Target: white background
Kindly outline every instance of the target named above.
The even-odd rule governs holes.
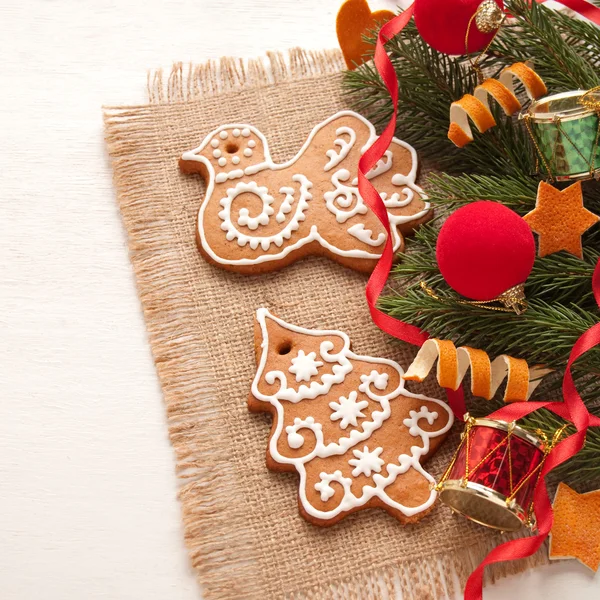
[[[103,142],[101,104],[144,103],[146,68],[169,66],[173,60],[200,62],[223,55],[258,56],[270,49],[335,47],[334,22],[339,0],[229,0],[94,2],[87,0],[1,0],[0,5],[0,237],[2,273],[0,279],[0,599],[9,600],[143,599],[147,600],[198,599],[201,595],[187,561],[181,529],[173,455],[168,440],[161,394],[150,355]],[[485,598],[599,598],[600,579],[571,560],[508,580],[485,592]],[[392,8],[395,3],[382,0],[372,5]]]

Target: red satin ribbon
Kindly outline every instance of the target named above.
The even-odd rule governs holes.
[[[598,25],[600,25],[600,9],[586,0],[558,0],[559,3],[593,22]],[[539,3],[543,3],[547,0],[535,0]]]
[[[394,110],[391,118],[381,135],[367,150],[360,159],[358,167],[358,186],[361,196],[380,221],[387,232],[387,240],[381,256],[366,286],[365,292],[372,319],[379,328],[398,339],[420,347],[430,335],[414,326],[394,318],[377,309],[377,301],[387,281],[393,262],[393,247],[387,210],[377,191],[366,176],[382,157],[390,145],[396,129],[398,96],[398,82],[392,63],[385,50],[385,43],[401,32],[412,17],[414,10],[414,3],[402,13],[383,25],[379,32],[374,55],[374,63],[390,94]],[[466,411],[462,390],[454,391],[448,389],[447,393],[450,406],[455,413],[462,415]]]
[[[554,468],[572,457],[583,447],[588,426],[600,426],[600,418],[590,415],[575,387],[571,372],[572,364],[587,351],[600,344],[600,322],[583,334],[574,345],[565,371],[563,383],[563,402],[532,402],[511,404],[494,413],[489,417],[509,421],[517,420],[538,409],[545,408],[574,424],[577,431],[557,445],[548,455],[534,497],[534,505],[538,529],[537,535],[508,542],[494,549],[470,576],[465,591],[465,600],[482,600],[483,574],[486,566],[494,563],[528,557],[537,551],[550,532],[553,521],[553,513],[544,478]],[[377,309],[377,301],[387,281],[393,262],[392,238],[387,210],[377,191],[366,176],[383,156],[390,144],[396,128],[398,96],[398,81],[392,63],[385,50],[385,43],[402,31],[414,13],[414,3],[402,13],[383,25],[379,31],[374,57],[374,63],[391,97],[393,109],[392,117],[379,138],[370,146],[360,159],[358,167],[358,187],[362,198],[379,219],[387,233],[387,240],[381,256],[366,286],[366,297],[373,322],[387,333],[403,341],[420,347],[429,336],[427,333],[414,326],[396,319]],[[600,10],[585,0],[560,0],[562,4],[600,25]],[[455,392],[447,389],[448,399],[454,413],[461,418],[465,411],[464,396],[461,388]],[[593,274],[592,283],[595,298],[600,308],[600,259]],[[535,0],[540,3],[546,0]]]

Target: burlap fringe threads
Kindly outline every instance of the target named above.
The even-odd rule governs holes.
[[[256,576],[254,565],[238,555],[233,565],[227,550],[234,536],[238,547],[245,530],[245,506],[232,497],[231,491],[236,472],[218,438],[224,439],[223,420],[213,402],[214,375],[202,339],[185,335],[172,337],[173,314],[178,322],[194,319],[194,305],[186,300],[185,281],[178,277],[180,259],[163,214],[140,219],[136,209],[139,203],[154,203],[143,186],[133,156],[143,142],[134,135],[154,128],[150,107],[115,107],[105,109],[106,138],[115,173],[115,182],[121,209],[129,231],[129,245],[154,357],[166,404],[170,437],[177,459],[177,473],[182,482],[180,492],[186,541],[191,562],[204,586],[206,598],[255,598],[253,582]],[[161,69],[148,73],[148,96],[150,105],[184,103],[212,95],[288,81],[339,73],[345,66],[339,50],[317,52],[294,49],[287,53],[269,52],[265,59],[244,60],[227,57],[200,65],[175,64],[166,80]],[[453,597],[463,588],[470,573],[492,548],[494,540],[442,556],[431,556],[382,567],[373,566],[350,579],[287,593],[286,597],[296,600],[392,600],[402,595],[402,600],[442,600]],[[502,564],[487,569],[487,582],[548,562],[543,549],[527,560]],[[164,293],[155,299],[152,291],[163,287],[168,282],[172,306],[165,306]],[[225,502],[228,508],[228,524],[219,525]],[[231,579],[232,570],[237,571],[237,586]],[[211,514],[211,526],[207,528],[205,517]]]
[[[350,581],[339,581],[328,586],[318,587],[286,596],[291,600],[400,600],[445,600],[457,598],[462,591],[470,574],[490,551],[497,545],[493,540],[443,557],[436,556],[410,561],[405,561],[400,564],[360,575]],[[547,547],[545,543],[541,550],[531,557],[527,559],[510,563],[502,563],[486,569],[485,585],[489,585],[504,577],[516,574],[535,567],[547,564]],[[508,540],[519,536],[511,536]]]
[[[282,82],[338,73],[345,67],[340,50],[310,51],[295,47],[288,52],[268,52],[265,58],[245,59],[226,57],[199,65],[175,63],[166,81],[162,68],[148,73],[148,96],[150,104],[160,104],[192,101],[201,97],[234,91],[249,87],[258,87]]]

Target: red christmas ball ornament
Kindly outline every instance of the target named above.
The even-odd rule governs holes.
[[[482,51],[492,39],[502,19],[503,0],[414,0],[414,17],[416,26],[423,39],[432,47],[440,52],[451,55],[457,55]],[[468,42],[468,49],[465,43],[469,22],[479,9],[480,19],[474,19],[469,29]]]
[[[531,271],[535,260],[535,242],[530,228],[520,216],[500,203],[489,201],[478,201],[454,211],[442,226],[437,240],[436,255],[440,271],[449,286],[461,295],[473,300],[486,301],[493,300],[508,290],[525,282]]]

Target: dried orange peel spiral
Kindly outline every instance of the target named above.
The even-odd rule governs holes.
[[[521,109],[521,104],[515,94],[514,90],[515,80],[520,81],[523,85],[529,100],[538,99],[547,93],[547,89],[543,81],[527,63],[518,62],[504,69],[497,80],[489,78],[476,87],[473,94],[466,94],[459,100],[452,103],[450,109],[450,122],[448,137],[456,146],[463,147],[474,140],[469,118],[480,132],[483,133],[495,126],[496,122],[491,112],[489,104],[489,96],[492,96],[508,116],[512,116]]]
[[[437,359],[437,381],[441,387],[457,390],[470,367],[471,371],[471,393],[476,397],[481,397],[490,401],[506,378],[504,402],[527,401],[545,375],[552,370],[539,366],[529,367],[525,360],[502,355],[491,361],[485,351],[465,346],[456,348],[452,341],[431,338],[422,345],[414,360],[403,376],[403,380],[422,382],[429,374]]]

